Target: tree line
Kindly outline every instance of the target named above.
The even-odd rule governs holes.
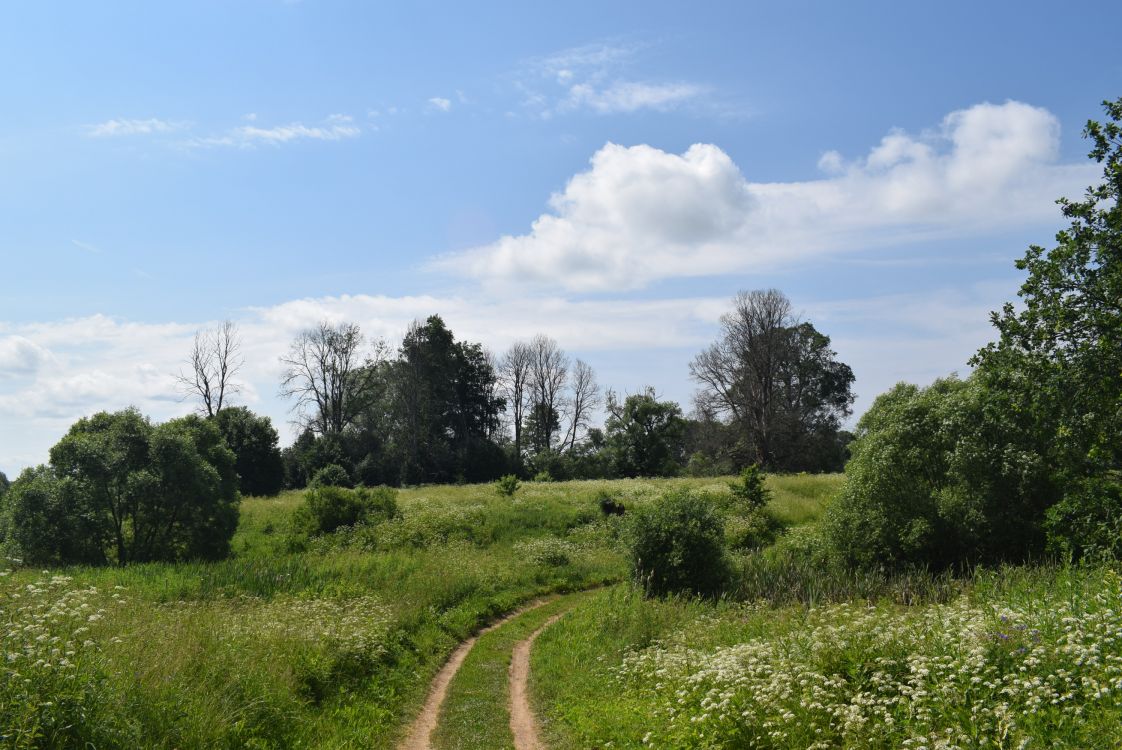
[[[327,465],[341,466],[353,483],[366,485],[488,481],[507,474],[557,479],[728,473],[753,462],[778,470],[838,471],[844,464],[847,435],[840,429],[853,401],[851,368],[837,360],[827,337],[793,315],[790,301],[775,289],[738,294],[732,311],[722,319],[722,338],[696,358],[690,370],[702,387],[692,416],[648,387],[630,395],[602,390],[591,365],[566,353],[555,340],[542,334],[513,344],[498,356],[478,344],[457,340],[438,314],[412,324],[395,352],[382,341],[368,342],[355,323],[321,324],[298,335],[285,358],[281,394],[292,398],[301,434],[283,453],[286,486],[301,487]],[[601,408],[607,414],[602,426],[596,426]]]
[[[272,421],[230,401],[240,390],[237,376],[245,364],[239,331],[232,321],[199,333],[175,382],[182,394],[196,402],[197,414],[156,425],[133,408],[80,419],[50,452],[49,464],[25,470],[12,485],[0,474],[0,550],[34,564],[122,564],[153,560],[216,559],[228,553],[241,495],[276,495],[283,487],[302,488],[323,471],[337,484],[366,486],[488,481],[507,475],[540,480],[728,473],[755,462],[777,470],[839,470],[844,463],[847,435],[840,427],[852,404],[852,371],[829,349],[829,338],[792,314],[790,302],[776,290],[741,292],[723,321],[721,339],[697,357],[690,369],[701,386],[692,416],[648,387],[627,395],[601,389],[593,368],[544,334],[516,342],[498,356],[477,343],[458,340],[438,314],[410,325],[397,349],[366,337],[357,324],[323,322],[299,333],[281,359],[280,393],[291,400],[299,437],[282,451]]]

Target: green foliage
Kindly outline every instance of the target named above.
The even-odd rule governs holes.
[[[239,490],[243,495],[274,496],[283,488],[285,470],[278,444],[279,436],[268,417],[255,415],[247,407],[227,407],[218,412],[214,418],[228,446],[235,455],[235,468],[239,477]]]
[[[741,472],[737,481],[729,484],[730,491],[738,507],[745,510],[756,510],[764,507],[770,499],[770,492],[765,485],[766,476],[761,469],[758,464],[752,464]]]
[[[4,472],[0,471],[0,499],[2,499],[4,495],[10,487],[10,482]]]
[[[51,466],[40,466],[24,470],[10,489],[0,506],[0,551],[33,565],[61,565],[73,563],[97,564],[105,561],[104,541],[105,525],[84,502],[73,481],[60,480]]]
[[[226,556],[237,524],[239,499],[233,455],[214,423],[192,415],[155,426],[133,409],[110,414],[103,412],[79,421],[50,452],[51,466],[24,473],[3,513],[10,546],[28,562],[59,563],[126,563],[160,560],[217,559]]]
[[[495,488],[499,495],[503,497],[513,497],[518,490],[521,484],[517,476],[512,474],[501,476],[494,484]]]
[[[828,513],[826,533],[836,551],[852,564],[924,564],[938,567],[966,562],[1024,559],[1043,551],[1043,512],[1054,499],[1046,465],[1039,454],[1023,442],[1024,431],[980,378],[966,380],[942,379],[923,389],[903,384],[880,396],[859,422],[843,493]]]
[[[744,513],[729,516],[725,523],[725,538],[728,548],[738,551],[748,551],[762,548],[774,543],[784,529],[784,524],[762,507],[755,507]]]
[[[729,568],[724,543],[724,531],[721,519],[706,496],[688,491],[673,491],[665,495],[653,504],[641,507],[632,515],[630,555],[633,575],[649,595],[659,596],[682,592],[693,593],[705,596],[717,596],[729,581]]]
[[[1022,430],[1042,462],[1050,468],[1050,481],[1064,497],[1063,506],[1051,514],[1053,539],[1057,547],[1076,553],[1083,549],[1103,549],[1099,521],[1089,521],[1095,512],[1088,500],[1097,496],[1109,502],[1114,492],[1108,488],[1122,468],[1122,348],[1122,208],[1122,98],[1104,104],[1108,119],[1105,123],[1089,122],[1084,135],[1092,141],[1090,157],[1103,165],[1103,182],[1088,189],[1083,201],[1059,200],[1062,211],[1072,224],[1056,235],[1056,246],[1049,250],[1033,245],[1016,265],[1028,275],[1019,292],[1021,305],[1008,304],[992,319],[1000,334],[999,340],[980,351],[975,359],[979,374],[1001,398],[1001,407],[1022,418]],[[1084,543],[1055,524],[1066,516],[1089,535]]]
[[[1045,523],[1049,550],[1064,558],[1122,558],[1122,477],[1086,478],[1067,490],[1061,500],[1047,510]]]
[[[533,476],[532,481],[540,483],[545,482],[553,482],[554,480],[552,474],[547,470],[543,470],[538,472]]]
[[[297,513],[295,521],[298,529],[310,536],[331,533],[341,528],[363,524],[372,524],[393,518],[399,514],[395,490],[385,486],[372,488],[359,487],[352,489],[331,485],[319,485],[308,489],[305,495],[305,503]]]
[[[335,487],[348,488],[353,487],[353,483],[347,471],[341,466],[337,464],[328,464],[317,471],[309,483],[309,488]]]
[[[621,405],[610,394],[608,405],[610,415],[605,424],[606,448],[611,456],[616,474],[625,477],[648,476],[673,476],[678,474],[684,459],[684,437],[686,425],[678,404],[672,401],[659,401],[652,389],[648,388],[643,393],[627,396]]]

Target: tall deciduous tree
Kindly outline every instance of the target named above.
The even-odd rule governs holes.
[[[502,394],[508,407],[511,420],[516,461],[521,462],[523,446],[523,425],[528,413],[532,387],[531,383],[533,356],[533,352],[529,344],[519,340],[513,344],[500,361],[498,371]]]
[[[540,334],[532,339],[529,345],[531,352],[530,400],[531,404],[528,416],[531,443],[535,453],[554,449],[555,436],[560,429],[565,388],[568,376],[569,358],[554,339]]]
[[[175,376],[179,388],[185,398],[200,398],[199,410],[208,416],[213,416],[220,412],[227,403],[228,397],[239,392],[241,387],[233,380],[244,364],[244,359],[241,354],[241,340],[236,324],[228,320],[215,329],[196,332],[192,350],[187,362],[188,369]]]
[[[609,414],[605,424],[606,447],[611,454],[616,473],[625,477],[646,476],[672,476],[678,473],[684,461],[684,441],[686,426],[679,405],[672,401],[660,401],[652,387],[639,394],[629,395],[621,402],[613,392],[608,391],[606,407]]]
[[[1122,100],[1105,101],[1106,122],[1089,121],[1084,134],[1093,144],[1088,156],[1103,165],[1103,182],[1088,188],[1083,200],[1059,199],[1059,204],[1070,225],[1056,235],[1056,246],[1049,250],[1033,245],[1016,265],[1028,275],[1020,290],[1021,306],[1007,305],[992,317],[1000,339],[979,352],[974,361],[979,376],[995,395],[994,403],[1023,423],[1015,438],[1022,444],[1031,438],[1032,448],[1052,470],[1052,481],[1062,500],[1047,513],[1052,542],[1060,552],[1079,554],[1094,548],[1122,554],[1118,531],[1122,524],[1122,364]]]
[[[853,375],[850,368],[837,360],[829,339],[808,323],[796,320],[789,299],[776,289],[741,292],[734,298],[733,310],[721,317],[721,335],[715,343],[698,355],[690,365],[691,375],[704,386],[698,395],[699,411],[727,419],[742,442],[747,461],[788,469],[790,461],[801,453],[799,449],[812,436],[832,436],[851,412]]]
[[[570,392],[568,400],[568,410],[569,424],[564,441],[570,454],[575,450],[578,438],[590,425],[594,410],[600,406],[600,393],[594,370],[584,360],[576,359],[570,381]]]
[[[376,375],[376,366],[384,357],[385,345],[379,340],[369,347],[357,324],[344,323],[335,325],[325,321],[298,334],[287,355],[280,359],[285,368],[280,392],[282,396],[296,399],[294,410],[300,423],[320,435],[338,435],[357,418],[366,406],[372,390],[370,386]]]

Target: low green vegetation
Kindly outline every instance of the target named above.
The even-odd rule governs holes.
[[[370,512],[357,523],[326,532],[298,525],[309,503],[304,491],[244,500],[229,558],[215,562],[137,563],[124,567],[68,567],[49,572],[18,566],[0,572],[0,632],[4,637],[0,687],[0,747],[76,747],[88,742],[98,747],[391,747],[423,701],[430,679],[456,644],[481,625],[541,594],[582,589],[628,577],[620,517],[602,515],[596,498],[607,490],[632,509],[650,503],[670,486],[721,491],[722,481],[685,479],[526,484],[515,498],[498,497],[491,485],[437,486],[396,491],[397,513]],[[394,490],[340,490],[355,494],[391,494]]]
[[[1122,585],[1115,569],[1039,568],[981,570],[957,582],[948,601],[899,605],[904,592],[876,601],[861,600],[815,607],[776,606],[766,601],[708,603],[693,599],[648,599],[627,585],[601,592],[540,636],[533,657],[533,689],[553,748],[582,748],[591,746],[705,748],[728,747],[825,748],[1111,747],[1122,730],[1122,641]]]

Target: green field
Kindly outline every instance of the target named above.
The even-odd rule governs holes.
[[[733,589],[722,601],[644,599],[627,581],[626,518],[602,516],[595,497],[606,489],[632,510],[676,486],[702,492],[722,513],[731,539],[740,522],[725,479],[633,480],[525,484],[513,498],[501,498],[491,485],[421,487],[401,491],[399,518],[303,542],[290,534],[290,522],[302,493],[244,501],[232,558],[218,563],[37,571],[18,568],[0,578],[0,623],[6,680],[0,685],[1,747],[394,747],[429,692],[429,682],[458,642],[497,617],[542,594],[603,588],[535,610],[482,637],[454,681],[434,740],[437,747],[497,747],[507,740],[505,670],[513,644],[558,610],[567,613],[540,637],[532,656],[531,693],[551,747],[683,747],[1092,747],[1122,734],[1122,590],[1112,569],[1043,567],[979,571],[967,577],[851,572],[822,566],[804,552],[818,518],[841,486],[842,476],[771,476],[769,513],[787,527],[774,547],[735,553]]]

